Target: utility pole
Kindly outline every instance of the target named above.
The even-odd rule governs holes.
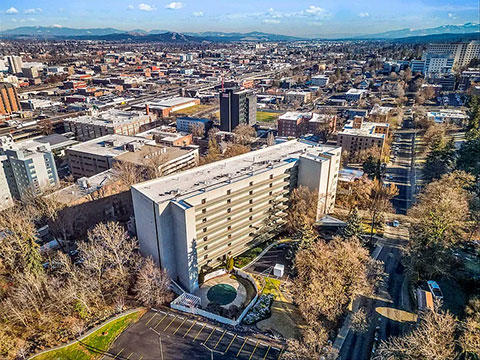
[[[161,360],[164,360],[163,353],[162,343],[161,334],[159,333],[154,329],[150,327],[150,331],[151,330],[155,333],[157,334],[159,341],[160,356]],[[213,357],[212,358],[213,360]]]

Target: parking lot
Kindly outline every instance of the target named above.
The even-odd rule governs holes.
[[[183,314],[179,314],[167,311],[148,311],[137,323],[133,324],[117,339],[108,353],[104,355],[104,359],[129,360],[153,360],[210,359],[212,355],[210,349],[214,351],[213,358],[220,360],[234,359],[255,360],[276,360],[280,357],[282,350],[278,344],[270,344],[266,341],[244,336],[214,325],[187,317]]]

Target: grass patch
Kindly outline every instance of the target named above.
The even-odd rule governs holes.
[[[82,345],[78,342],[66,347],[57,350],[53,350],[36,356],[31,359],[40,360],[69,360],[73,359],[78,360],[92,360],[101,357],[102,355],[94,350],[95,349],[102,351],[108,350],[113,342],[132,322],[135,322],[146,312],[142,310],[125,316],[120,318],[105,325],[82,340]]]
[[[234,262],[235,266],[240,268],[246,265],[250,262],[262,252],[264,248],[260,247],[255,247],[240,255],[234,258]]]
[[[264,295],[268,294],[272,294],[276,297],[274,298],[277,299],[283,298],[279,290],[281,284],[281,280],[265,277],[265,285],[262,291],[263,296]]]
[[[279,115],[277,113],[257,111],[256,118],[257,121],[262,122],[275,122]]]
[[[200,105],[196,105],[183,109],[173,112],[177,115],[181,115],[180,114],[187,116],[192,116],[201,111],[204,111],[213,107],[210,105],[206,105],[198,104]]]

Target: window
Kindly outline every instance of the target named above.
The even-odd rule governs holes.
[[[231,239],[232,235],[230,234],[226,237],[229,239]]]
[[[271,182],[269,185],[270,188],[274,186],[273,185]]]
[[[204,250],[207,250],[208,248],[208,246],[204,246]]]
[[[207,232],[207,228],[203,228],[203,231],[204,233]]]
[[[273,179],[273,174],[270,174],[270,179]]]
[[[251,182],[250,181],[249,186],[253,186],[253,182]]]
[[[231,199],[227,199],[227,204],[231,203]]]
[[[231,212],[231,208],[228,208],[227,211],[227,213],[230,213]]]
[[[249,204],[252,204],[253,203],[253,199],[250,199],[249,202]]]
[[[250,207],[249,212],[253,212],[253,208],[251,208]]]
[[[202,221],[204,224],[207,220],[207,218],[203,218]]]
[[[253,191],[251,189],[249,192],[249,195],[252,195],[253,193]]]
[[[251,222],[253,220],[253,216],[250,216],[249,219]]]
[[[202,199],[201,202],[203,204],[207,203],[206,202],[206,199]]]
[[[231,217],[229,217],[228,216],[227,221],[231,221]]]
[[[273,192],[271,190],[269,193],[269,196],[272,196]]]
[[[204,254],[204,259],[207,259],[208,258],[208,254],[206,254],[205,256]]]
[[[227,231],[231,230],[231,226],[230,225],[227,227]]]
[[[230,195],[231,194],[231,190],[227,190],[227,195]]]
[[[206,209],[204,209],[206,208],[202,209],[202,213],[205,214],[206,213]]]
[[[203,240],[206,241],[208,240],[208,237],[204,237]]]

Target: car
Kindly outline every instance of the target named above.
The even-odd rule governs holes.
[[[443,294],[439,286],[436,281],[430,280],[427,282],[428,287],[432,294],[434,298],[438,300],[442,300],[443,298]]]
[[[400,224],[398,220],[393,220],[392,225],[394,227],[399,227]]]
[[[386,179],[389,180],[393,180],[393,176],[391,175],[386,175]]]

